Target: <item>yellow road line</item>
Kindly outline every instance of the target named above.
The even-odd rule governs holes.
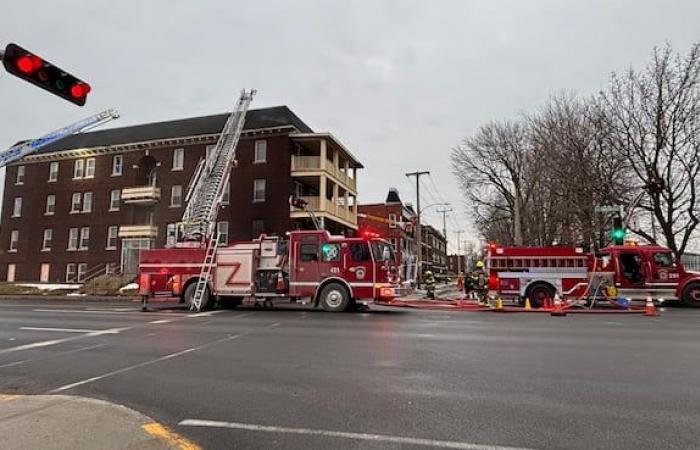
[[[22,396],[18,395],[2,394],[1,394],[0,395],[0,401],[10,401],[18,398]]]
[[[153,422],[141,426],[146,432],[160,439],[166,443],[172,448],[183,450],[202,450],[198,445],[174,432],[159,423]]]

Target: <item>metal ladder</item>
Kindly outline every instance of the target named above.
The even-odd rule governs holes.
[[[216,257],[221,234],[215,233],[217,234],[209,239],[205,256],[195,290],[192,303],[190,307],[191,310],[201,311],[206,305],[202,305],[205,293],[208,287],[208,283],[210,279],[213,266],[216,261]]]

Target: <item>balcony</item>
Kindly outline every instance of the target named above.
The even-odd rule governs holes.
[[[156,238],[158,234],[158,227],[151,225],[123,225],[119,227],[118,236],[120,238]]]
[[[319,172],[324,172],[336,180],[340,184],[346,187],[351,191],[356,192],[356,181],[339,168],[335,166],[333,162],[319,156],[302,156],[292,155],[291,168],[292,176],[301,176],[319,174]]]
[[[160,188],[153,186],[139,186],[137,187],[131,187],[122,189],[121,198],[125,204],[152,205],[160,201],[161,196],[161,192]]]
[[[316,196],[303,196],[302,199],[308,202],[308,207],[312,209],[317,216],[322,217],[328,217],[328,218],[352,227],[356,227],[357,223],[357,219],[355,214],[352,209],[336,204],[330,200],[325,201],[322,208],[320,204],[320,197]],[[290,218],[299,218],[308,217],[308,214],[304,210],[290,206]]]

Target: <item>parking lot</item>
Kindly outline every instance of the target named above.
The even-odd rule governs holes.
[[[0,394],[56,393],[86,396],[126,405],[165,424],[205,448],[587,448],[696,448],[700,443],[696,430],[700,392],[695,379],[700,372],[699,311],[673,307],[655,319],[642,316],[594,316],[504,315],[372,308],[370,312],[333,314],[312,310],[225,310],[194,314],[181,310],[140,313],[137,304],[75,301],[1,300],[0,305]]]

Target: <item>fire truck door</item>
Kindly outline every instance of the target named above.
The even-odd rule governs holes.
[[[316,287],[319,283],[319,236],[302,236],[299,240],[294,243],[295,247],[296,260],[294,266],[294,275],[293,282],[301,296],[310,296],[314,294]]]
[[[664,284],[673,285],[677,284],[679,279],[678,270],[673,254],[669,251],[659,251],[649,255],[650,260],[648,264],[650,271],[649,277],[652,284],[660,285]]]
[[[618,272],[620,276],[620,287],[625,288],[630,288],[643,286],[645,284],[646,274],[646,270],[644,260],[640,252],[632,250],[628,250],[621,252],[618,256]]]
[[[373,284],[375,275],[373,272],[373,264],[370,247],[367,241],[353,242],[348,243],[343,256],[343,261],[344,277],[351,285],[357,298],[373,296]]]

